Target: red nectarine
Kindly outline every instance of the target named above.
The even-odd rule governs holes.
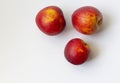
[[[36,23],[40,30],[46,34],[49,35],[53,36],[51,35],[56,35],[63,31],[63,29],[64,29],[66,24],[62,10],[58,7],[56,6],[49,6],[45,8],[44,8],[40,11],[38,13],[36,17]]]
[[[84,34],[88,34],[86,35],[92,34],[98,31],[102,23],[103,19],[103,17],[101,13],[97,8],[90,6],[85,6],[83,7],[82,7],[76,10],[72,15],[72,21],[73,25],[76,29],[78,31]]]
[[[90,49],[87,43],[86,43],[81,39],[77,38],[73,38],[75,39],[70,40],[67,44],[64,51],[64,55],[65,57],[68,61],[69,62],[75,65],[78,65],[84,63],[87,59],[89,55]]]

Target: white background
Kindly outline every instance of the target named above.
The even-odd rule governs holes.
[[[0,0],[0,83],[120,83],[120,8],[120,1],[118,0]],[[86,5],[90,5],[95,7],[99,9],[102,13],[104,17],[103,26],[102,24],[101,30],[97,33],[89,36],[83,35],[75,30],[72,25],[71,20],[71,16],[73,12],[74,11],[78,8]],[[35,21],[35,17],[39,10],[50,5],[55,5],[61,8],[64,13],[67,25],[64,31],[60,34],[56,36],[48,36],[44,34],[40,31],[36,25]],[[89,44],[91,49],[91,53],[89,58],[87,62],[81,65],[77,66],[75,66],[67,62],[64,57],[64,48],[67,42],[71,39],[76,37],[84,40]]]

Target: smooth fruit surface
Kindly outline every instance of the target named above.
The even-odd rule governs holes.
[[[71,64],[78,65],[84,63],[87,59],[89,55],[90,49],[87,43],[86,43],[81,39],[77,38],[73,38],[75,39],[70,40],[67,44],[64,51],[64,55],[68,62],[73,63]]]
[[[90,6],[86,6],[82,7],[78,9],[74,12],[73,12],[72,16],[72,20],[73,26],[74,26],[76,30],[82,33],[87,35],[92,34],[98,31],[102,23],[103,19],[103,17],[101,13],[97,8]]]
[[[36,17],[36,23],[40,30],[44,33],[48,35],[56,35],[63,31],[66,25],[66,24],[62,10],[58,7],[56,6],[49,6],[45,8],[44,8],[40,11],[38,13]]]

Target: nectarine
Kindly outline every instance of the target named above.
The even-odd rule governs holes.
[[[90,51],[90,49],[87,43],[85,43],[82,39],[78,38],[73,38],[75,39],[70,40],[67,44],[64,50],[64,55],[68,62],[73,63],[71,64],[78,65],[84,63],[87,59],[89,55]]]
[[[62,10],[58,7],[56,6],[49,6],[44,8],[40,11],[39,11],[36,17],[36,23],[40,30],[44,33],[48,35],[52,35],[50,36],[55,35],[56,35],[63,31],[66,25],[66,24]]]
[[[96,8],[91,6],[83,6],[85,7],[78,8],[72,15],[72,21],[73,25],[77,31],[82,33],[88,35],[92,34],[98,31],[102,23],[103,19],[102,13]]]

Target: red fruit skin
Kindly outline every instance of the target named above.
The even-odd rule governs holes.
[[[87,43],[85,43],[82,39],[76,38],[71,40],[67,43],[67,44],[64,51],[64,55],[68,62],[69,62],[75,65],[79,65],[84,63],[87,59],[89,55],[90,51],[90,49]]]
[[[82,33],[88,35],[92,34],[98,31],[103,21],[103,17],[101,12],[96,8],[91,6],[86,6],[82,7],[76,10],[72,15],[72,21],[73,25],[77,31]]]
[[[50,36],[56,35],[63,31],[66,25],[66,24],[62,10],[58,7],[56,6],[49,6],[45,8],[44,7],[41,11],[40,10],[36,16],[36,23],[40,30],[44,33]]]

